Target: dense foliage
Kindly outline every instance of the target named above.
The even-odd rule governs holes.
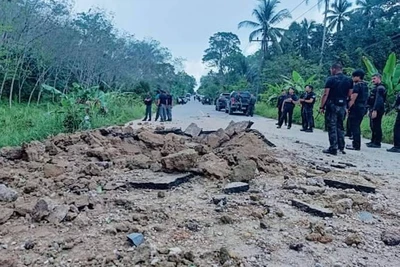
[[[400,55],[400,5],[399,1],[383,0],[358,0],[353,2],[348,0],[329,0],[319,1],[321,9],[326,19],[320,24],[307,18],[307,12],[301,22],[293,22],[285,29],[277,28],[277,23],[290,16],[287,10],[279,8],[280,1],[274,0],[257,0],[258,4],[253,11],[254,22],[250,20],[239,23],[239,27],[250,27],[255,30],[249,36],[250,41],[261,42],[261,49],[253,55],[247,57],[233,48],[225,57],[237,60],[232,61],[228,63],[233,66],[243,66],[239,68],[229,68],[229,71],[221,72],[211,70],[209,74],[202,77],[199,92],[211,95],[215,95],[223,91],[242,90],[246,89],[264,94],[263,99],[270,99],[264,95],[275,95],[277,86],[281,88],[294,83],[294,79],[285,79],[282,75],[291,78],[294,70],[305,79],[314,76],[313,83],[318,88],[323,88],[323,82],[329,74],[329,68],[332,63],[341,63],[347,72],[359,67],[367,70],[366,59],[373,63],[377,71],[383,73],[389,54]],[[230,35],[232,40],[239,40],[231,33],[224,33],[224,35]],[[210,38],[210,47],[217,47]],[[394,96],[394,89],[390,94]]]
[[[173,58],[170,52],[155,40],[138,40],[129,34],[118,32],[113,25],[111,19],[104,11],[92,9],[87,12],[72,14],[72,0],[19,0],[7,1],[1,0],[0,5],[0,99],[8,98],[10,107],[16,99],[19,102],[40,101],[43,96],[47,100],[54,100],[54,95],[46,94],[42,89],[43,84],[49,85],[64,93],[68,93],[74,83],[81,85],[83,89],[98,86],[100,91],[133,92],[140,95],[157,86],[170,90],[177,95],[182,95],[188,92],[193,92],[196,85],[195,79],[184,72],[182,66],[182,60]]]

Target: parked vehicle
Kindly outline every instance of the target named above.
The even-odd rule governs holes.
[[[218,112],[219,111],[223,109],[227,109],[228,102],[230,98],[230,94],[228,93],[221,93],[217,99],[216,98],[215,108]]]
[[[246,91],[239,92],[233,91],[230,95],[230,99],[229,99],[227,108],[225,110],[226,113],[232,114],[235,112],[241,112],[245,114],[246,114],[248,109],[251,97],[251,96],[250,92]]]
[[[182,97],[178,97],[177,100],[177,104],[181,104],[182,105],[187,103],[187,101],[186,97],[180,96]]]
[[[204,96],[201,101],[203,105],[211,105],[212,102],[210,97]]]

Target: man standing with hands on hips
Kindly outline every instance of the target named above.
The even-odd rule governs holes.
[[[338,150],[344,154],[345,143],[344,138],[344,125],[343,125],[346,113],[347,98],[352,95],[353,82],[350,78],[344,75],[342,66],[339,64],[332,64],[331,71],[332,76],[328,78],[326,82],[323,96],[321,101],[320,112],[324,113],[326,108],[327,115],[328,129],[329,141],[330,145],[328,149],[323,150],[323,153],[334,155],[337,155]]]

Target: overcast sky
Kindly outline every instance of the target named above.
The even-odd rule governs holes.
[[[249,45],[248,36],[250,30],[237,28],[238,23],[243,20],[253,20],[251,14],[257,3],[257,0],[75,0],[75,12],[87,11],[90,7],[98,7],[106,10],[113,14],[116,27],[121,30],[134,34],[139,39],[150,37],[159,41],[172,52],[173,56],[186,58],[185,69],[188,74],[195,76],[198,80],[202,75],[207,73],[206,67],[201,63],[204,50],[208,47],[208,40],[210,36],[219,31],[233,32],[239,36],[242,43],[242,48],[245,54],[253,53],[257,49],[256,44]],[[293,19],[282,22],[279,26],[286,27],[293,20],[301,21],[304,17],[318,21],[322,20],[321,12],[315,6],[318,0],[310,0],[308,6],[304,3],[297,7],[303,0],[282,0],[279,9],[287,8],[292,14]]]

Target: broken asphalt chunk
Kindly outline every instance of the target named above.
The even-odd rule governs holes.
[[[332,165],[331,163],[331,167],[337,168],[340,169],[344,169],[348,166],[347,165],[338,163],[338,164],[333,163]]]
[[[342,189],[353,189],[360,192],[373,193],[375,193],[376,192],[376,188],[371,186],[363,185],[347,182],[340,181],[331,179],[324,179],[324,182],[327,186]]]
[[[236,134],[239,134],[246,131],[248,128],[249,130],[254,123],[255,122],[249,121],[243,121],[237,122],[231,121],[230,123],[225,130],[225,133],[230,137],[231,137]]]
[[[249,189],[249,184],[241,182],[233,182],[228,184],[223,188],[223,192],[227,194],[235,193],[239,193],[248,191]]]
[[[136,181],[129,181],[129,187],[137,189],[148,189],[163,190],[167,190],[180,185],[184,183],[188,182],[195,176],[192,174],[185,174],[181,175],[167,175],[163,177],[159,177],[147,179],[142,178]]]
[[[132,233],[127,236],[127,237],[130,242],[137,247],[143,243],[144,242],[144,238],[143,234],[139,233]]]
[[[307,203],[296,199],[292,199],[294,200],[291,200],[292,206],[294,206],[305,212],[318,216],[323,217],[333,217],[333,213],[331,210],[320,207],[313,205]]]
[[[195,137],[199,136],[202,131],[202,128],[198,127],[197,124],[193,123],[192,123],[186,128],[187,129],[183,132],[187,135],[191,137]]]
[[[265,143],[269,146],[272,147],[276,147],[276,145],[267,139],[264,134],[263,134],[259,131],[255,129],[246,129],[246,132],[252,133],[258,137]]]
[[[212,200],[215,205],[226,205],[227,203],[227,197],[224,195],[217,195],[213,197]]]

